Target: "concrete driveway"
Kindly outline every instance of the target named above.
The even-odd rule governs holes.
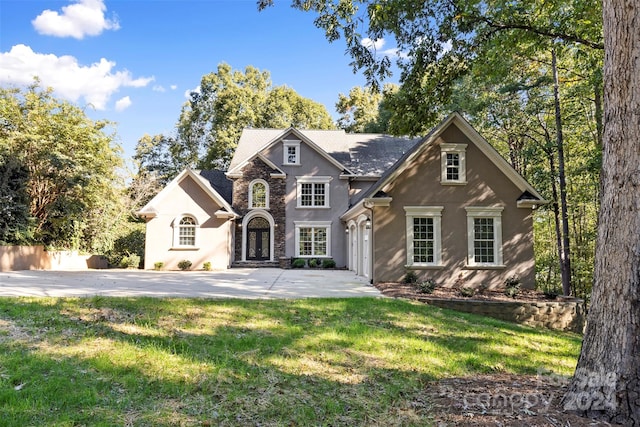
[[[205,271],[174,272],[131,270],[46,271],[37,270],[0,272],[0,296],[42,296],[59,297],[114,296],[191,297],[220,298],[301,298],[382,296],[379,291],[364,279],[357,276],[353,272],[338,270],[285,270],[274,268],[247,269],[203,272]]]

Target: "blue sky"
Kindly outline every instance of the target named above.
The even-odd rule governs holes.
[[[303,96],[325,105],[330,114],[336,117],[335,106],[339,93],[347,94],[352,87],[366,84],[363,76],[352,72],[342,39],[331,44],[313,24],[314,15],[293,9],[287,0],[276,1],[276,6],[258,13],[255,0],[70,0],[50,1],[28,0],[0,0],[0,86],[27,86],[37,74],[44,85],[53,87],[58,97],[69,100],[84,108],[92,119],[107,119],[115,122],[120,144],[128,157],[133,154],[136,142],[144,134],[172,133],[187,92],[197,87],[202,76],[216,70],[219,63],[225,62],[239,71],[250,65],[269,72],[274,86],[287,85]]]

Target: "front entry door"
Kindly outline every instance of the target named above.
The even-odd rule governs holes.
[[[246,251],[247,249],[246,259],[254,261],[263,261],[270,260],[270,230],[269,223],[265,218],[257,217],[249,221],[247,228],[247,240]]]

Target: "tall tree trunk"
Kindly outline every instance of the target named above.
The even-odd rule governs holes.
[[[604,119],[602,185],[593,291],[586,332],[575,375],[564,398],[565,409],[578,410],[626,425],[640,426],[640,148],[640,32],[637,27],[640,22],[640,7],[637,0],[604,0],[603,8],[605,47],[604,76]]]
[[[553,86],[555,113],[557,150],[558,156],[558,171],[560,195],[560,203],[562,230],[562,249],[560,253],[560,262],[563,293],[567,297],[571,292],[571,271],[569,229],[565,165],[564,146],[562,118],[560,106],[559,83],[556,52],[554,48],[552,51],[552,68],[554,85]]]

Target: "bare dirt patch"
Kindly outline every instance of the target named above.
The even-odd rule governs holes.
[[[577,414],[564,411],[561,404],[562,397],[566,391],[567,380],[556,376],[543,375],[533,376],[502,374],[493,374],[461,378],[449,378],[438,381],[435,387],[426,395],[432,405],[432,412],[436,426],[530,426],[552,426],[556,427],[583,426],[612,426],[608,422],[582,417]]]
[[[575,413],[566,412],[562,406],[561,400],[565,393],[568,382],[567,378],[550,375],[534,375],[492,374],[469,377],[448,378],[437,381],[432,389],[427,392],[427,398],[431,404],[431,413],[436,426],[499,426],[520,427],[551,426],[555,427],[588,426],[609,426],[614,425],[607,422],[583,417]],[[415,285],[399,283],[381,283],[376,286],[385,296],[423,301],[428,298],[531,302],[550,301],[543,293],[524,289],[514,298],[507,296],[502,291],[486,290],[477,293],[472,297],[461,296],[459,289],[438,287],[430,294],[419,292]]]

